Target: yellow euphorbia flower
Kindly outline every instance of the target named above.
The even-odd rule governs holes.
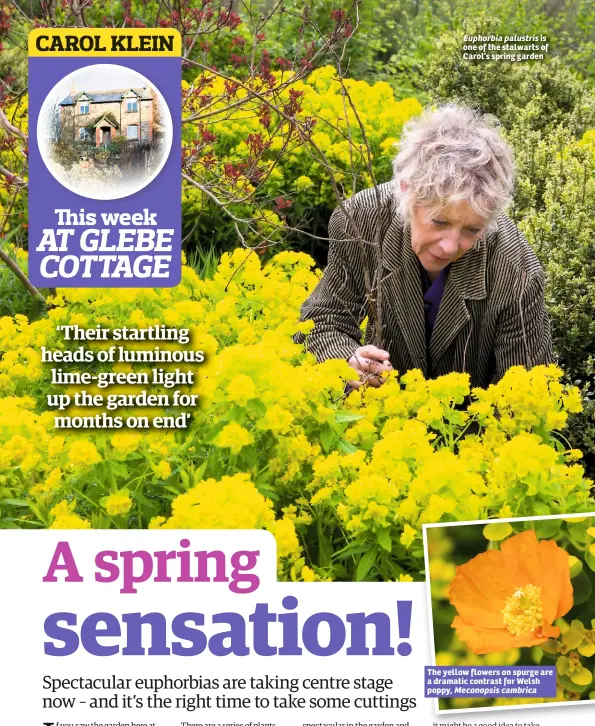
[[[112,494],[107,497],[104,503],[105,508],[108,514],[112,516],[128,513],[132,506],[132,500],[125,489],[123,490]]]
[[[68,460],[71,468],[77,471],[90,467],[103,460],[94,444],[89,441],[75,441],[71,446],[68,453]]]
[[[171,474],[171,469],[170,465],[167,461],[163,460],[156,464],[152,464],[151,466],[156,477],[161,480],[167,480]]]
[[[82,518],[74,512],[76,505],[76,500],[69,503],[63,500],[50,510],[50,515],[54,518],[52,523],[49,528],[52,529],[88,529],[91,527],[90,522]]]
[[[254,436],[246,429],[240,425],[234,422],[230,422],[222,430],[214,441],[215,445],[221,448],[229,448],[233,454],[238,454],[244,447],[254,443]]]

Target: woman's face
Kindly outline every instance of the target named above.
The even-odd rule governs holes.
[[[412,248],[431,279],[435,278],[447,265],[459,259],[474,246],[483,234],[488,223],[488,219],[477,214],[467,202],[461,201],[446,206],[436,213],[429,207],[418,205],[413,206],[410,219],[411,237]]]

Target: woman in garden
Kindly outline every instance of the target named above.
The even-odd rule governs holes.
[[[416,367],[431,378],[453,371],[469,372],[473,386],[486,386],[502,377],[508,367],[519,364],[528,367],[553,361],[550,327],[544,303],[544,274],[535,255],[517,226],[502,212],[513,198],[514,164],[511,150],[489,119],[468,108],[449,104],[426,112],[405,127],[396,159],[392,181],[358,193],[335,209],[329,224],[329,262],[321,281],[302,307],[302,319],[316,322],[310,335],[295,337],[320,359],[345,358],[359,375],[359,381],[380,386],[383,373],[394,368],[401,373]],[[368,320],[363,347],[360,326],[366,316]]]

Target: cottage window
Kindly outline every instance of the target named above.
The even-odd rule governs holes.
[[[127,103],[127,112],[137,112],[138,110],[138,104],[136,100],[128,100]]]
[[[89,102],[85,101],[80,103],[79,110],[80,114],[89,114]]]
[[[79,139],[82,140],[87,140],[92,137],[91,136],[89,131],[85,128],[80,128],[79,131]]]
[[[136,125],[128,125],[127,128],[127,139],[136,140],[138,139],[138,126]]]

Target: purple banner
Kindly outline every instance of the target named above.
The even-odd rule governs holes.
[[[29,103],[30,125],[29,170],[29,277],[37,287],[170,287],[178,284],[181,276],[181,213],[180,98],[181,62],[179,57],[29,57]]]
[[[556,667],[550,666],[425,666],[425,697],[430,698],[551,698],[556,697]]]

